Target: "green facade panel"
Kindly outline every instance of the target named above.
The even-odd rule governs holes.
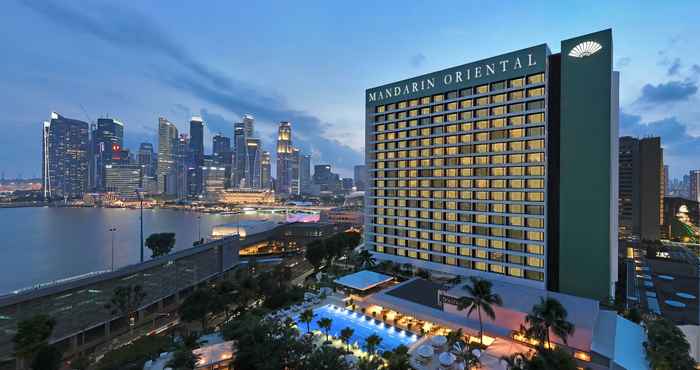
[[[560,118],[559,237],[559,247],[558,286],[559,292],[601,300],[608,298],[611,294],[611,272],[613,268],[610,256],[612,226],[611,213],[614,194],[611,186],[613,169],[612,152],[614,143],[611,114],[612,74],[612,62],[613,54],[611,29],[563,41],[561,45],[561,109]]]

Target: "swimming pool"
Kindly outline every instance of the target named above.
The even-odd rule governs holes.
[[[324,317],[332,319],[331,329],[328,333],[334,337],[338,337],[342,329],[349,327],[353,329],[354,333],[350,340],[350,344],[356,344],[365,349],[365,338],[373,334],[379,335],[382,339],[377,351],[381,352],[392,350],[400,345],[409,346],[419,339],[415,334],[392,327],[365,315],[332,305],[326,305],[313,310],[315,315],[314,319],[310,325],[311,330],[318,330],[324,332],[318,326],[317,321]],[[299,321],[299,316],[295,316],[295,321],[302,333],[306,333],[306,324]]]

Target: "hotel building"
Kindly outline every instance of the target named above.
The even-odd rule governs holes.
[[[612,71],[612,31],[607,30],[562,41],[560,53],[553,54],[547,45],[543,44],[366,90],[366,162],[368,177],[366,194],[365,243],[378,259],[410,264],[438,273],[462,275],[478,275],[491,280],[601,300],[614,296],[614,283],[617,279],[618,75]]]

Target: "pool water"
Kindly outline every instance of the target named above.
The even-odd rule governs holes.
[[[324,317],[332,320],[331,328],[329,334],[336,338],[339,337],[341,330],[347,327],[353,328],[354,332],[350,340],[350,344],[356,344],[365,350],[365,339],[374,333],[383,339],[377,349],[380,352],[392,350],[401,345],[409,346],[419,339],[415,334],[392,327],[365,315],[332,305],[326,305],[321,307],[314,309],[315,318],[310,325],[312,331],[318,330],[325,334],[325,332],[318,327],[317,321]],[[306,324],[299,321],[299,316],[295,316],[295,320],[301,332],[305,333],[307,328]]]

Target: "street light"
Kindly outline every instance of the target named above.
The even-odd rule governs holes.
[[[198,238],[197,240],[198,242],[202,240],[201,235],[201,215],[199,215],[197,216],[198,222]]]
[[[143,196],[142,189],[138,188],[137,187],[136,192],[136,193],[140,201],[140,262],[143,263],[144,261],[144,248],[143,227]]]
[[[111,232],[111,271],[114,271],[114,235],[117,230],[117,228],[111,228],[107,230],[110,232]]]

